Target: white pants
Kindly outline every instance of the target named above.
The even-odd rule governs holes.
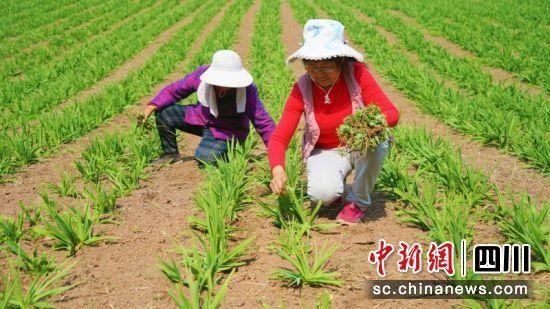
[[[315,148],[311,154],[307,161],[307,176],[308,184],[307,189],[309,198],[315,202],[321,201],[326,205],[331,203],[344,194],[345,188],[345,180],[348,174],[355,168],[355,175],[354,180],[350,187],[344,200],[348,202],[355,202],[361,206],[365,207],[371,204],[371,195],[378,176],[380,172],[385,158],[390,148],[390,141],[385,141],[378,145],[376,149],[362,156],[357,152],[349,152],[342,148],[329,149]]]

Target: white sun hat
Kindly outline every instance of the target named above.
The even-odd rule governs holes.
[[[211,66],[200,76],[200,80],[208,84],[225,87],[240,88],[249,86],[253,81],[252,77],[243,67],[239,55],[235,52],[231,50],[220,50],[213,54]]]
[[[344,26],[338,21],[326,19],[310,19],[305,24],[303,32],[303,37],[304,41],[300,49],[295,52],[287,59],[287,63],[290,63],[297,59],[318,60],[328,59],[334,57],[348,57],[355,58],[358,62],[363,62],[363,55],[348,45],[344,37]]]

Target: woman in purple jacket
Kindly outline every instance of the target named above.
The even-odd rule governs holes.
[[[233,138],[240,142],[244,141],[249,133],[249,124],[252,123],[266,145],[275,128],[275,123],[263,106],[258,96],[257,88],[252,82],[254,78],[242,67],[241,60],[238,54],[229,50],[220,50],[213,55],[212,65],[208,66],[202,66],[178,81],[164,88],[148,105],[144,112],[144,122],[154,111],[156,115],[156,123],[164,153],[153,163],[178,162],[181,158],[177,147],[176,134],[176,129],[203,137],[195,153],[195,157],[199,162],[214,163],[216,158],[223,157],[227,150],[227,141]],[[179,105],[175,103],[189,96],[196,91],[199,102],[193,105]]]

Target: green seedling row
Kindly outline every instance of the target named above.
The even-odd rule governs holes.
[[[456,82],[460,88],[465,89],[477,102],[481,98],[486,99],[480,105],[484,107],[483,111],[488,110],[504,115],[508,113],[512,113],[518,116],[522,125],[525,123],[534,122],[536,127],[543,130],[550,130],[550,125],[540,120],[550,118],[550,109],[544,96],[530,96],[523,93],[515,86],[507,86],[496,83],[488,73],[484,73],[480,64],[468,57],[454,57],[445,49],[437,44],[425,40],[422,32],[413,26],[405,23],[399,18],[388,14],[379,6],[367,4],[361,6],[363,12],[376,19],[377,24],[394,33],[399,39],[400,45],[404,45],[406,49],[414,52],[419,56],[419,60],[435,69],[443,76]]]
[[[106,222],[105,215],[112,216],[116,208],[116,198],[129,193],[131,189],[137,188],[137,182],[145,176],[144,166],[159,154],[157,135],[153,132],[149,132],[137,127],[133,127],[128,131],[122,134],[116,133],[92,141],[90,145],[83,153],[83,160],[76,162],[77,170],[84,174],[79,178],[84,182],[84,191],[77,194],[86,200],[84,207],[69,207],[67,211],[62,211],[58,204],[43,193],[43,204],[38,208],[21,205],[22,211],[17,222],[7,218],[13,236],[5,236],[10,238],[21,239],[24,234],[23,221],[32,218],[33,222],[28,222],[31,227],[40,222],[40,226],[32,229],[39,235],[51,237],[55,240],[54,248],[67,250],[69,255],[73,254],[85,245],[93,245],[113,238],[94,233],[94,226],[99,222]],[[45,255],[34,254],[31,256],[13,246],[12,254],[18,253],[15,263],[28,269],[51,266],[50,261]],[[9,275],[6,279],[6,288],[2,299],[13,301],[19,297],[10,288],[20,286],[16,278]],[[66,190],[71,192],[74,187],[74,176],[65,176],[60,184],[52,187],[53,191],[65,195]],[[196,27],[203,27],[201,23],[206,23],[224,2],[219,1],[210,6],[205,18],[197,21]],[[67,286],[55,289],[45,285],[44,290],[47,294],[43,298],[61,293],[72,286]],[[99,177],[87,179],[83,176],[93,172]],[[46,215],[40,216],[43,211]],[[60,188],[72,188],[68,190]]]
[[[414,225],[426,231],[431,239],[439,242],[450,241],[458,248],[462,239],[466,239],[469,249],[476,226],[472,222],[491,222],[498,227],[508,242],[527,244],[531,245],[534,271],[548,271],[548,260],[550,232],[547,228],[548,222],[548,204],[538,205],[524,196],[519,200],[514,197],[503,197],[489,180],[479,172],[461,163],[460,151],[451,150],[455,148],[450,142],[430,136],[425,130],[401,127],[394,131],[397,143],[385,163],[379,179],[378,189],[389,193],[390,197],[404,202],[406,206],[401,208],[398,212],[404,222]],[[505,305],[503,301],[483,300],[489,305]],[[468,272],[467,279],[481,279],[477,276]]]
[[[438,24],[441,19],[447,18],[447,23],[464,23],[472,28],[464,28],[463,36],[475,35],[474,31],[479,31],[483,34],[488,34],[492,35],[493,40],[492,44],[499,47],[501,50],[509,50],[528,53],[535,55],[541,52],[540,48],[544,46],[543,36],[545,31],[542,26],[546,21],[546,15],[549,11],[544,5],[544,1],[530,1],[530,3],[505,1],[486,1],[477,5],[472,5],[472,1],[457,1],[452,7],[448,6],[443,6],[444,1],[430,3],[426,8],[427,11],[437,14],[437,17],[432,19],[432,24]],[[417,7],[419,3],[414,1],[405,6],[412,6]],[[471,16],[476,16],[476,23],[472,23]]]
[[[183,27],[147,61],[141,69],[129,73],[123,80],[111,84],[97,94],[84,101],[78,102],[59,111],[45,114],[39,117],[39,122],[35,126],[22,128],[20,131],[2,134],[4,139],[12,142],[0,144],[0,175],[12,173],[20,167],[36,162],[40,157],[54,152],[59,145],[74,140],[100,125],[112,117],[120,113],[127,107],[136,103],[139,99],[152,91],[155,85],[163,82],[165,77],[174,70],[178,62],[183,60],[192,44],[200,33],[199,29],[204,26],[219,8],[221,3],[215,3],[197,15],[193,22]],[[187,40],[180,40],[185,36]]]
[[[312,286],[338,285],[342,283],[337,279],[339,273],[326,269],[326,264],[337,247],[326,244],[318,245],[309,238],[313,236],[312,231],[326,231],[335,225],[315,222],[320,203],[309,208],[306,205],[305,183],[299,141],[299,137],[295,136],[288,149],[286,159],[286,170],[288,178],[287,193],[273,201],[260,203],[265,214],[272,218],[275,225],[280,228],[280,240],[273,245],[273,251],[288,263],[289,267],[277,269],[271,274],[273,279],[283,281],[286,285],[300,287],[305,285]],[[283,66],[283,61],[285,54],[281,39],[282,31],[280,10],[281,2],[277,1],[263,2],[255,27],[257,29],[252,41],[252,57],[253,67],[252,71],[262,92],[262,96],[271,115],[278,120],[283,109],[286,98],[294,80],[293,74],[288,67]],[[270,178],[270,171],[265,157],[258,164],[262,166],[260,179],[266,179],[262,182],[268,182]],[[269,77],[261,73],[266,71],[270,72]]]
[[[82,10],[97,4],[101,1],[94,0],[80,2],[77,4],[64,0],[59,1],[51,1],[43,2],[44,5],[37,5],[28,11],[21,9],[18,11],[28,15],[24,17],[15,15],[11,21],[11,15],[3,15],[10,20],[0,25],[0,38],[3,39],[16,37],[28,31],[47,25],[55,24],[60,19],[66,18]],[[9,3],[10,7],[14,4]],[[24,2],[18,2],[24,5]]]
[[[451,11],[457,8],[463,9],[468,13],[478,16],[485,21],[498,24],[509,23],[512,29],[519,30],[518,28],[527,29],[532,29],[533,26],[545,20],[545,15],[548,11],[548,7],[541,10],[541,3],[544,4],[544,1],[538,0],[519,2],[507,0],[508,1],[486,1],[476,6],[471,6],[469,1],[457,1],[456,6],[451,7]]]
[[[362,22],[346,13],[350,7],[339,5],[328,6],[326,2],[318,1],[331,15],[345,23],[349,30],[350,37],[363,48],[373,63],[377,64],[382,74],[393,82],[395,87],[417,103],[422,110],[441,119],[447,124],[465,133],[472,135],[474,139],[482,142],[487,145],[497,147],[520,157],[543,173],[547,173],[550,165],[550,141],[546,138],[547,132],[540,128],[539,122],[522,123],[521,119],[512,114],[495,114],[495,109],[486,109],[490,101],[484,98],[472,99],[464,96],[458,91],[447,87],[441,82],[436,79],[430,71],[424,67],[413,65],[408,59],[407,55],[391,46],[373,25]]]
[[[139,186],[139,181],[146,178],[145,165],[159,154],[158,141],[155,133],[134,126],[125,133],[115,133],[92,141],[90,146],[83,152],[83,160],[78,162],[85,172],[90,168],[98,171],[99,181],[93,181],[80,176],[84,186],[84,191],[76,193],[78,197],[82,197],[85,203],[83,207],[75,206],[63,207],[49,197],[46,193],[42,194],[43,202],[41,206],[31,208],[21,204],[22,212],[19,213],[17,220],[7,218],[0,221],[2,242],[7,244],[6,250],[15,256],[15,260],[11,261],[19,272],[21,270],[33,276],[42,277],[50,273],[58,273],[59,269],[54,260],[48,258],[44,252],[40,256],[35,248],[32,254],[27,253],[20,245],[20,241],[24,238],[28,238],[33,233],[41,237],[47,237],[54,240],[53,249],[67,251],[68,256],[72,256],[85,246],[93,246],[105,241],[114,240],[114,238],[95,232],[97,223],[110,223],[107,219],[114,216],[116,209],[116,199],[128,193]],[[58,187],[69,187],[75,190],[74,185],[75,176],[63,176],[61,183],[69,183]],[[98,166],[90,164],[90,157],[104,162]],[[66,290],[67,286],[57,289],[47,289],[47,294]],[[19,284],[9,277],[6,286]],[[65,195],[63,191],[53,188],[52,192]],[[113,170],[119,178],[113,178]],[[24,223],[28,223],[29,229],[25,228]]]
[[[0,95],[1,101],[8,103],[1,118],[4,128],[16,127],[12,130],[19,130],[18,126],[26,126],[29,121],[43,115],[39,113],[48,108],[52,108],[82,91],[106,76],[149,44],[151,40],[186,15],[190,14],[204,2],[194,1],[186,3],[168,1],[136,18],[104,36],[85,44],[80,48],[58,62],[51,63],[44,67],[37,68],[25,73],[25,80],[7,82]],[[137,27],[140,31],[136,32]]]
[[[12,38],[6,39],[4,44],[0,47],[0,57],[7,56],[9,55],[8,59],[13,60],[19,56],[22,52],[32,50],[32,45],[42,41],[49,40],[55,35],[59,35],[72,29],[80,27],[97,17],[117,8],[114,1],[107,1],[103,3],[98,3],[83,9],[77,9],[75,6],[75,14],[66,17],[57,21],[52,25],[48,25],[38,28],[33,31],[26,31],[21,35],[16,38]],[[2,66],[6,64],[3,62]]]
[[[12,23],[15,21],[28,21],[29,18],[39,10],[41,10],[45,13],[49,13],[48,10],[53,10],[61,8],[57,5],[55,5],[51,2],[36,1],[35,3],[31,3],[24,1],[3,1],[0,5],[0,11],[1,15],[0,20],[2,23],[2,29],[6,30],[7,28],[5,23]],[[4,38],[4,36],[10,37],[9,34],[5,36],[4,32],[0,32],[1,33],[0,37]]]
[[[77,20],[82,23],[78,26],[68,25],[68,29],[53,29],[48,33],[44,35],[47,39],[47,44],[37,44],[24,48],[19,44],[14,52],[11,53],[9,58],[2,62],[0,66],[0,81],[4,81],[8,79],[26,78],[25,73],[33,68],[42,67],[46,67],[49,62],[62,58],[71,53],[86,40],[90,40],[96,36],[100,35],[104,32],[113,30],[113,24],[130,16],[134,17],[140,11],[151,6],[155,2],[151,1],[143,1],[135,4],[129,3],[122,5],[117,0],[100,8],[98,11],[87,11]]]
[[[472,14],[478,14],[469,11],[466,7],[473,8],[479,6],[467,1],[458,1],[456,5],[449,6],[442,1],[431,2],[428,6],[423,1],[392,2],[377,2],[395,8],[414,18],[421,24],[437,34],[440,34],[459,45],[466,50],[473,52],[489,65],[498,67],[514,73],[518,79],[539,86],[544,89],[547,94],[550,90],[550,72],[547,65],[549,55],[546,37],[548,37],[547,20],[548,11],[547,6],[543,1],[528,5],[537,13],[538,17],[534,17],[533,22],[530,27],[525,28],[519,24],[515,28],[513,24],[518,18],[503,17],[504,25],[480,23],[477,18],[471,18]],[[510,7],[511,3],[502,3],[502,9],[511,12],[515,12]],[[517,29],[526,29],[525,33],[517,30]],[[489,3],[499,3],[491,1]]]
[[[201,231],[194,233],[194,245],[189,248],[178,245],[176,251],[180,253],[181,259],[176,262],[172,260],[160,262],[162,270],[169,279],[175,283],[174,290],[169,293],[179,308],[218,308],[223,300],[228,288],[234,269],[245,264],[240,259],[254,238],[249,238],[235,245],[231,244],[230,240],[234,233],[231,223],[238,219],[238,214],[250,201],[247,193],[249,180],[247,174],[251,153],[256,142],[254,138],[250,138],[242,145],[230,142],[227,160],[219,160],[216,165],[205,165],[204,172],[208,177],[195,198],[195,203],[205,216],[187,218],[191,225]],[[237,32],[242,18],[253,2],[249,0],[241,0],[233,3],[224,14],[222,21],[211,33],[195,57],[189,62],[185,71],[189,71],[200,65],[209,62],[212,53],[217,50],[230,48],[236,40]],[[187,286],[190,296],[186,296],[183,291]],[[223,271],[232,273],[224,279]],[[229,31],[221,31],[221,29],[232,29]]]

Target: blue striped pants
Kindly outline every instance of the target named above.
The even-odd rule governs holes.
[[[190,125],[184,121],[186,106],[174,104],[164,108],[156,113],[156,123],[162,146],[164,153],[176,153],[178,150],[176,135],[176,129],[188,133],[203,137],[195,152],[195,159],[201,163],[214,163],[219,158],[224,158],[227,151],[227,142],[224,140],[217,140],[214,136],[209,127],[203,126]]]

